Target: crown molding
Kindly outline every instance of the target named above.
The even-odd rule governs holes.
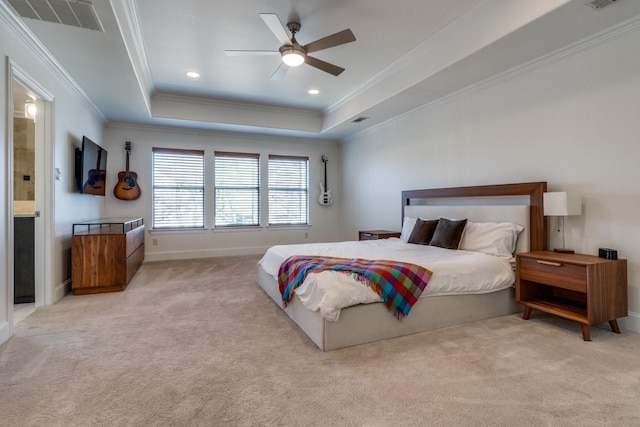
[[[444,96],[443,91],[435,87],[429,89],[429,81],[436,81],[459,65],[462,61],[473,56],[477,56],[499,41],[547,15],[552,11],[572,1],[570,0],[549,0],[545,2],[531,2],[527,0],[485,0],[476,4],[462,15],[452,20],[414,48],[406,55],[323,111],[325,119],[323,130],[328,131],[342,126],[358,115],[368,116],[368,111],[383,111],[385,106],[395,106],[390,114],[396,115],[417,108],[420,101],[413,94],[425,89],[432,94],[428,97]],[[456,90],[462,87],[459,83],[449,81],[443,86],[450,90]],[[490,75],[491,65],[485,66],[481,64],[479,68],[484,76]],[[406,95],[411,104],[401,108],[402,100]],[[499,68],[495,67],[493,72],[500,72]],[[430,102],[427,98],[422,102]]]
[[[24,22],[4,0],[0,0],[0,22],[7,28],[35,55],[51,70],[54,76],[79,96],[103,121],[107,121],[106,117],[102,112],[91,100],[86,93],[75,81],[55,58],[52,54],[40,41]]]
[[[134,0],[110,0],[116,21],[135,74],[147,111],[151,116],[151,95],[155,93],[155,85],[152,78],[147,56],[142,37],[138,10]]]
[[[136,131],[153,132],[170,133],[178,135],[183,135],[188,134],[197,136],[216,137],[245,141],[249,140],[259,142],[290,143],[297,144],[306,142],[317,144],[318,142],[339,143],[338,139],[279,135],[254,133],[208,129],[204,129],[189,127],[184,127],[165,125],[146,124],[122,122],[109,122],[106,127],[108,129],[116,129]]]
[[[415,111],[435,105],[467,94],[471,92],[482,90],[489,87],[497,85],[534,70],[548,65],[580,53],[589,50],[630,33],[640,30],[640,15],[574,43],[568,45],[557,50],[528,62],[512,68],[475,84],[471,85],[412,110]]]
[[[423,56],[434,43],[438,43],[438,39],[445,39],[449,37],[451,32],[456,30],[462,24],[477,15],[478,11],[482,9],[486,9],[494,0],[483,0],[460,16],[453,20],[403,55],[388,65],[379,72],[363,83],[346,94],[324,110],[325,115],[345,106],[354,98],[373,88],[387,79],[392,77],[400,70],[406,67],[410,67],[414,63],[416,58]]]
[[[446,99],[463,95],[470,91],[483,89],[489,86],[496,85],[513,78],[569,57],[594,48],[631,33],[640,30],[640,15],[637,16],[576,42],[563,47],[533,60],[517,66],[453,93],[433,102],[436,103]]]
[[[222,99],[208,98],[195,96],[166,93],[158,93],[152,98],[155,100],[164,100],[202,106],[219,106],[229,108],[239,108],[254,111],[269,111],[280,114],[290,114],[313,118],[317,118],[322,117],[322,112],[318,110],[273,105],[256,103],[235,101]]]
[[[350,140],[395,120],[412,114],[418,111],[432,107],[455,99],[502,83],[542,67],[572,56],[592,49],[626,35],[640,30],[640,15],[638,15],[593,35],[574,43],[568,45],[528,62],[517,66],[488,78],[412,109],[404,113],[390,118],[367,128],[351,134],[344,138],[346,142]]]
[[[320,134],[323,116],[320,111],[232,101],[171,94],[156,94],[151,101],[152,109],[152,117],[160,119],[175,119],[230,126],[297,132]]]

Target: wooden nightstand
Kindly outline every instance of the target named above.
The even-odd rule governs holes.
[[[400,237],[401,233],[400,232],[396,232],[385,230],[367,230],[365,231],[359,231],[359,240],[372,240],[385,239],[393,237]]]
[[[528,320],[532,311],[536,309],[581,323],[584,341],[590,341],[590,326],[608,321],[614,333],[620,333],[616,318],[624,317],[628,315],[627,288],[627,260],[609,260],[590,255],[557,253],[545,251],[518,254],[516,258],[516,301],[525,306],[523,319]]]

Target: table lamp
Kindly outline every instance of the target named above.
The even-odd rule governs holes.
[[[558,218],[557,222],[558,232],[562,231],[562,248],[558,248],[554,249],[555,252],[564,253],[574,253],[573,250],[565,248],[564,216],[575,215],[580,215],[582,211],[581,195],[577,193],[565,192],[548,192],[543,194],[544,216],[557,216]]]

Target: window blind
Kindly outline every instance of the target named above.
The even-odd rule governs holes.
[[[268,169],[269,195],[269,225],[305,225],[309,223],[309,200],[308,157],[302,157],[269,155]]]
[[[152,227],[169,229],[176,228],[204,228],[204,151],[153,148],[152,171],[153,186],[152,205]]]
[[[259,154],[219,152],[215,152],[214,172],[215,178],[214,205],[214,223],[215,227],[236,226],[260,226],[260,169]]]

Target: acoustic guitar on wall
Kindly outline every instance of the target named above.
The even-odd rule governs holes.
[[[98,147],[97,154],[97,163],[95,169],[90,169],[87,174],[87,179],[83,187],[82,192],[86,194],[97,195],[105,196],[105,190],[106,170],[100,169],[102,153],[102,148]]]
[[[114,189],[114,196],[121,200],[134,200],[140,197],[141,191],[137,181],[137,174],[129,170],[129,160],[131,149],[131,142],[127,141],[125,144],[126,158],[126,170],[118,172],[118,182]]]
[[[324,186],[322,182],[320,184],[320,192],[319,203],[326,206],[331,205],[333,201],[331,193],[331,190],[327,188],[327,166],[328,158],[324,155],[322,155],[322,161],[324,164]]]

